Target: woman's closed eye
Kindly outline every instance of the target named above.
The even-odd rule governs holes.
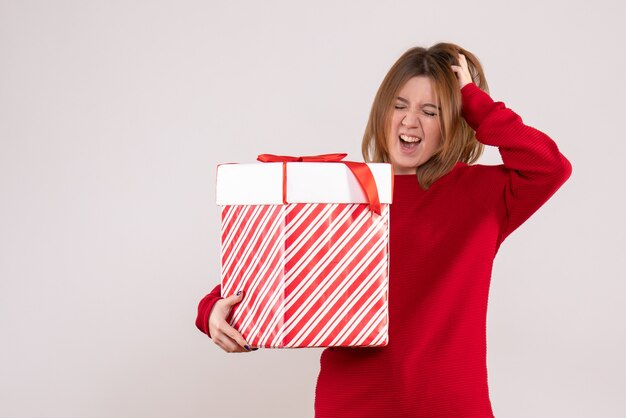
[[[437,114],[425,111],[422,112],[425,114],[425,115],[433,117],[433,116],[437,116]],[[395,109],[400,110],[402,110],[406,108],[406,107],[400,105],[396,105],[395,108]]]

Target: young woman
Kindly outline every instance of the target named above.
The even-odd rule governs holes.
[[[504,104],[491,99],[481,65],[473,54],[454,44],[440,43],[428,48],[415,47],[405,52],[390,69],[377,92],[363,139],[362,150],[366,162],[390,162],[394,169],[394,192],[390,218],[389,345],[376,348],[327,348],[322,353],[315,400],[315,417],[412,417],[483,418],[494,417],[489,397],[486,361],[486,321],[488,294],[494,258],[503,240],[543,205],[571,175],[571,164],[560,152],[553,140],[539,130],[524,124],[521,118]],[[241,301],[244,295],[221,299],[219,285],[200,302],[196,326],[226,352],[251,351],[245,339],[224,320],[234,305]],[[485,144],[498,147],[503,165],[471,165],[481,156]]]

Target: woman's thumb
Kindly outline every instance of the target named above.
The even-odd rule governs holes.
[[[232,295],[227,298],[226,299],[227,305],[232,307],[233,306],[240,302],[243,298],[244,294],[243,295],[243,291],[239,290],[235,295]]]

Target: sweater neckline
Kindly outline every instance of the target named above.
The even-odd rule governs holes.
[[[410,186],[419,185],[416,174],[394,174],[394,185],[406,186]],[[459,168],[463,166],[467,166],[468,164],[459,160],[453,167],[450,171],[442,176],[431,184],[431,188],[434,186],[439,184],[441,180],[445,179]]]
[[[394,174],[394,179],[414,179],[417,183],[417,175],[415,174]],[[458,168],[462,166],[467,166],[468,164],[464,162],[460,161],[458,161],[449,172],[445,174],[437,180],[441,179],[447,176],[453,172]]]

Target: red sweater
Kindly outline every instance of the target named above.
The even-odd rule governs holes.
[[[377,348],[327,348],[322,353],[315,400],[315,417],[320,418],[376,417],[481,418],[493,417],[489,396],[486,360],[486,318],[489,287],[494,258],[502,241],[543,205],[571,175],[571,164],[559,151],[553,140],[543,133],[523,123],[521,118],[501,102],[496,102],[471,82],[462,89],[463,116],[475,131],[477,139],[484,144],[498,147],[504,164],[491,166],[457,163],[451,171],[434,182],[428,191],[421,190],[415,175],[396,175],[390,217],[389,346]],[[208,314],[221,293],[219,285],[199,303],[196,326],[208,335]]]

